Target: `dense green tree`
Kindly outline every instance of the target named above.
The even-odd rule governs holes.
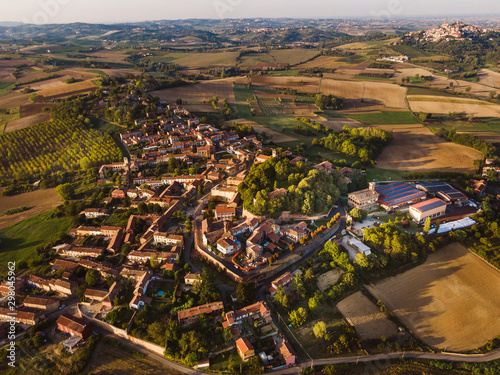
[[[321,321],[319,321],[319,322],[315,324],[313,328],[313,332],[316,338],[324,338],[327,332],[327,330],[325,322]]]
[[[95,286],[99,284],[101,280],[101,277],[100,272],[94,269],[89,269],[86,274],[85,279],[86,283],[91,287]]]
[[[307,320],[307,312],[304,308],[300,307],[296,310],[294,310],[289,313],[289,320],[292,325],[296,328],[297,328],[303,325]]]

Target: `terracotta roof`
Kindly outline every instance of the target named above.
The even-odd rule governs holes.
[[[57,319],[56,323],[66,327],[75,332],[82,333],[86,327],[87,326],[85,322],[81,319],[69,314],[63,314]]]
[[[41,296],[37,296],[37,297],[28,295],[24,300],[23,302],[25,305],[28,304],[44,306],[46,306],[58,301],[54,299]]]
[[[249,340],[245,337],[246,338],[240,338],[236,341],[236,345],[237,345],[239,351],[244,354],[249,351],[254,350],[254,349],[252,345]]]

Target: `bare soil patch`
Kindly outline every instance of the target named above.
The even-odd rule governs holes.
[[[15,131],[20,129],[27,128],[40,123],[50,121],[51,117],[50,113],[41,113],[30,116],[21,118],[17,120],[12,121],[7,124],[5,128],[5,132]]]
[[[397,335],[398,330],[395,324],[385,316],[373,302],[360,291],[358,291],[338,303],[337,307],[342,314],[351,325],[354,326],[358,334],[362,340],[379,339],[383,336],[387,338]]]
[[[481,84],[498,88],[500,88],[500,73],[487,69],[481,69],[478,71],[479,83]]]
[[[317,279],[317,283],[318,289],[319,289],[323,292],[336,283],[342,274],[343,273],[341,269],[336,268],[320,275]]]
[[[55,98],[67,96],[77,94],[94,90],[97,87],[92,81],[88,80],[89,81],[78,82],[71,84],[67,84],[62,81],[63,85],[58,85],[57,87],[45,89],[38,92],[39,95],[48,98]]]
[[[454,243],[430,255],[424,264],[397,276],[389,278],[369,287],[370,292],[377,298],[383,301],[390,310],[407,326],[427,344],[435,348],[453,351],[467,351],[484,345],[486,341],[500,335],[500,272],[458,243]]]
[[[24,206],[28,208],[26,211],[12,215],[0,216],[0,226],[0,230],[24,220],[51,210],[58,206],[62,201],[60,197],[56,192],[55,189],[44,189],[13,196],[1,196],[4,188],[0,188],[0,215],[3,211],[21,206]]]
[[[478,151],[468,147],[449,142],[433,134],[429,129],[424,126],[419,124],[413,125],[377,125],[377,127],[394,133],[394,139],[390,145],[385,149],[377,160],[377,168],[392,169],[404,171],[449,171],[470,172],[474,171],[474,160],[483,159],[482,153]]]

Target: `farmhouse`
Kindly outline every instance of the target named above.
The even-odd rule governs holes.
[[[91,335],[92,331],[91,326],[87,324],[81,319],[69,314],[63,314],[57,319],[56,323],[59,330],[72,336],[77,336],[81,337],[85,341]]]
[[[184,280],[184,281],[186,285],[193,285],[196,283],[201,283],[202,279],[200,274],[195,274],[189,273],[185,275]]]
[[[55,300],[55,299],[42,296],[32,296],[28,295],[23,302],[24,307],[49,312],[57,310],[59,308],[60,304],[59,300]]]
[[[366,210],[370,210],[376,208],[377,204],[377,201],[379,197],[379,193],[374,189],[374,185],[372,183],[369,189],[362,190],[348,194],[348,206],[356,208]]]
[[[375,186],[371,183],[370,188],[374,188],[380,195],[377,202],[384,208],[389,211],[416,203],[426,198],[425,192],[421,191],[406,183],[402,182],[395,182],[387,185]]]
[[[178,319],[180,325],[188,325],[198,320],[200,315],[205,314],[219,314],[223,312],[224,308],[222,301],[218,301],[184,310],[178,312]]]
[[[435,198],[410,206],[409,213],[415,222],[421,224],[429,217],[432,219],[439,217],[445,214],[447,205],[444,201],[438,198]]]
[[[53,291],[67,295],[74,295],[76,291],[77,287],[77,285],[74,281],[68,280],[56,279],[52,279],[49,284],[51,289]]]
[[[277,289],[280,287],[285,287],[290,284],[293,280],[293,275],[289,272],[287,272],[283,274],[283,275],[272,281],[271,285],[276,289]]]
[[[69,245],[69,246],[65,247],[60,250],[60,253],[67,255],[71,257],[90,257],[95,258],[100,256],[103,255],[105,248],[101,247],[81,247]]]
[[[238,353],[244,362],[245,361],[246,361],[251,357],[255,355],[255,351],[252,345],[249,340],[245,337],[243,338],[239,338],[236,342],[236,346]]]
[[[266,302],[261,301],[254,304],[245,307],[239,310],[235,311],[231,311],[227,312],[225,316],[226,320],[223,322],[223,326],[232,326],[240,322],[249,318],[255,319],[260,318],[264,320],[268,323],[272,321],[271,315],[271,311]]]
[[[215,219],[218,220],[229,220],[236,216],[236,211],[235,207],[230,207],[226,205],[217,205],[215,209]]]
[[[39,276],[35,275],[30,275],[27,279],[26,281],[29,285],[46,291],[50,291],[51,289],[49,282],[49,280]]]

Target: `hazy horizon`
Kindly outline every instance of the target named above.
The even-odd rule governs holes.
[[[291,5],[289,1],[281,0],[268,1],[258,0],[187,0],[183,2],[176,2],[169,0],[144,0],[140,3],[129,0],[24,0],[22,6],[12,2],[0,4],[0,22],[17,22],[41,24],[59,24],[79,22],[112,24],[119,23],[130,23],[161,20],[247,18],[307,18],[314,19],[363,18],[406,18],[410,17],[451,18],[473,16],[492,16],[500,13],[500,3],[489,0],[479,0],[475,2],[444,0],[439,1],[425,0],[354,0],[348,3],[335,0],[311,0],[307,3]]]

